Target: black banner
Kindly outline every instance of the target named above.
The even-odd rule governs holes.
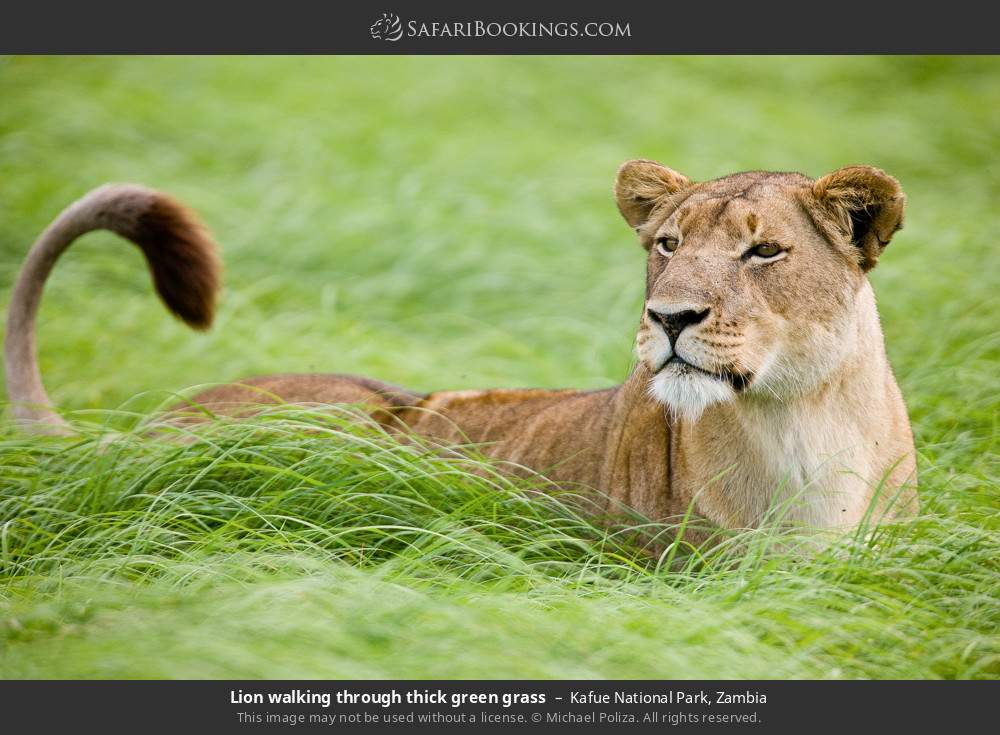
[[[898,732],[907,727],[923,733],[992,722],[1000,682],[617,681],[613,682],[571,681],[174,681],[0,682],[0,704],[5,732],[61,732],[85,726],[107,733],[203,731],[217,733],[296,731],[387,732],[424,728],[485,732],[523,732],[576,731],[638,733],[670,731],[685,732],[751,729],[769,733],[792,733],[837,727]]]
[[[243,53],[370,54],[653,54],[692,53],[994,53],[1000,50],[1000,37],[992,17],[996,7],[985,3],[917,4],[842,2],[835,5],[756,3],[640,3],[527,2],[516,0],[493,4],[440,0],[355,4],[296,0],[279,3],[241,2],[148,4],[115,0],[81,3],[7,3],[0,21],[0,53],[169,53],[220,54]]]

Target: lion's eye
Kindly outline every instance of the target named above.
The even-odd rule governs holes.
[[[679,242],[676,238],[666,237],[661,237],[656,240],[657,249],[664,255],[669,257],[669,255],[676,251],[679,246]]]
[[[752,248],[747,254],[765,258],[772,258],[783,252],[781,248],[777,245],[772,243],[763,243]]]

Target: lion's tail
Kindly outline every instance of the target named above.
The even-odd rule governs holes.
[[[64,210],[46,229],[31,248],[17,278],[8,309],[4,347],[7,391],[16,417],[23,426],[40,433],[69,433],[68,424],[51,406],[40,375],[35,344],[35,321],[45,282],[59,256],[80,236],[94,230],[109,230],[131,241],[140,248],[147,261],[156,290],[169,310],[193,328],[201,330],[210,327],[220,282],[221,264],[215,244],[195,214],[168,195],[135,184],[109,184],[93,190]]]

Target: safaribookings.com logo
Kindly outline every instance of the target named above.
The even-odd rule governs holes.
[[[480,20],[471,21],[429,22],[410,20],[404,25],[399,16],[393,13],[383,13],[381,18],[370,26],[371,37],[376,40],[394,42],[405,36],[409,38],[562,38],[627,38],[632,35],[629,22],[614,21],[594,22],[566,21],[488,22]]]
[[[401,21],[398,15],[387,13],[383,13],[382,17],[370,27],[371,37],[376,40],[393,41],[399,40],[403,34],[403,30]]]

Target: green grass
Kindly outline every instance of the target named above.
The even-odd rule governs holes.
[[[0,426],[0,677],[645,677],[1000,678],[1000,468],[997,461],[1000,351],[996,149],[1000,143],[1000,60],[993,58],[476,58],[0,58],[0,279],[3,302],[29,242],[66,203],[104,180],[134,180],[168,190],[198,209],[224,246],[228,284],[215,330],[196,336],[166,316],[151,291],[139,254],[106,234],[89,235],[62,259],[48,287],[38,330],[42,368],[50,393],[82,430],[75,439],[32,438]],[[531,385],[604,388],[627,375],[642,295],[643,258],[609,196],[615,167],[633,157],[653,157],[697,179],[756,167],[819,174],[856,161],[881,166],[900,179],[908,195],[907,224],[872,274],[890,353],[916,429],[923,507],[919,519],[848,536],[821,548],[767,531],[740,534],[715,547],[650,560],[629,536],[602,529],[564,490],[508,480],[478,459],[441,456],[428,447],[402,447],[337,415],[281,408],[250,422],[208,424],[183,443],[129,432],[107,443],[105,425],[131,425],[186,386],[279,371],[357,371],[420,389]]]

